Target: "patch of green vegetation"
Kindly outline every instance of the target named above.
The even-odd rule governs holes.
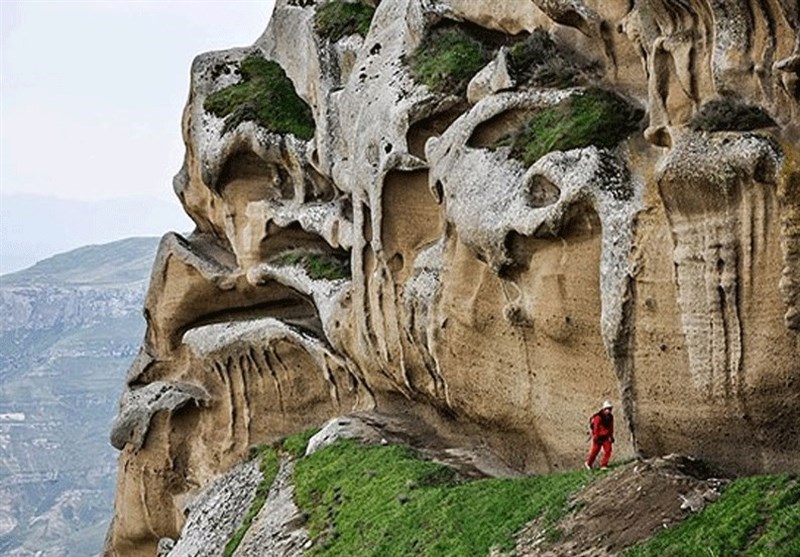
[[[709,506],[701,513],[691,516],[673,528],[660,533],[645,543],[625,553],[625,557],[674,557],[691,555],[773,557],[791,557],[800,555],[800,477],[787,475],[743,477],[731,483],[717,502]]]
[[[513,548],[515,534],[530,520],[540,516],[546,525],[553,525],[566,511],[569,496],[590,481],[591,476],[581,472],[512,479],[491,479],[463,481],[449,468],[420,458],[409,449],[398,446],[365,447],[352,440],[342,440],[298,461],[295,470],[296,497],[299,505],[309,516],[308,527],[315,544],[310,554],[330,556],[462,556],[487,555],[492,547],[508,550]]]
[[[761,106],[747,104],[733,98],[725,97],[720,99],[713,100],[703,105],[690,122],[689,127],[694,130],[711,132],[718,131],[749,131],[778,125]]]
[[[350,278],[351,274],[350,265],[350,261],[342,256],[303,249],[295,249],[281,254],[270,262],[278,266],[299,265],[303,267],[311,278],[315,280],[333,280]]]
[[[517,84],[528,83],[543,87],[555,87],[562,88],[576,85],[581,73],[577,66],[569,61],[558,48],[546,30],[536,28],[524,41],[517,42],[509,49],[507,57],[508,70],[511,76]]]
[[[490,61],[492,53],[481,42],[471,36],[459,26],[430,31],[409,58],[409,66],[415,80],[425,85],[433,91],[441,93],[463,94],[471,78]]]
[[[238,547],[254,519],[265,504],[269,490],[277,474],[279,467],[278,454],[274,447],[268,446],[255,447],[253,456],[260,459],[259,466],[262,473],[263,477],[257,488],[256,495],[241,524],[226,545],[223,552],[223,557],[231,557]]]
[[[252,121],[270,131],[278,133],[290,133],[301,139],[308,140],[313,137],[315,128],[313,117],[310,107],[298,96],[291,81],[278,64],[252,54],[241,61],[238,70],[242,77],[241,82],[224,88],[208,96],[204,102],[205,110],[217,116],[225,119],[223,133],[227,133],[244,121]]]
[[[365,37],[368,33],[375,9],[370,6],[360,2],[347,2],[343,0],[332,0],[317,10],[315,17],[315,31],[322,38],[335,42],[348,35],[355,34]]]
[[[510,155],[529,166],[547,153],[557,150],[563,151],[594,145],[598,147],[613,147],[637,129],[644,112],[630,104],[614,93],[601,89],[593,88],[572,96],[558,104],[538,111],[531,116],[526,125],[510,135],[501,138],[493,147],[511,146]]]
[[[309,441],[319,430],[319,428],[312,428],[302,432],[288,436],[281,441],[280,446],[283,451],[294,457],[302,457],[305,453]]]

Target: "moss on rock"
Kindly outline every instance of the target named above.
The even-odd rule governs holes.
[[[598,147],[614,147],[636,129],[644,114],[642,110],[633,106],[614,93],[600,89],[590,89],[572,96],[558,104],[535,112],[524,126],[513,133],[500,139],[494,147],[511,146],[511,156],[521,161],[526,165],[530,165],[549,152],[558,150],[563,151],[594,145]]]
[[[463,94],[466,90],[469,80],[491,60],[491,51],[460,27],[448,27],[429,32],[409,58],[409,66],[415,80],[425,85],[433,91],[441,93]]]
[[[295,249],[282,253],[270,262],[280,266],[298,265],[304,268],[311,279],[318,280],[334,280],[350,278],[351,274],[349,259],[346,259],[336,254],[330,253],[323,253],[316,251],[304,249]]]
[[[367,36],[375,9],[360,2],[348,2],[341,0],[333,0],[318,9],[315,15],[315,31],[320,37],[334,42],[348,35],[357,34],[365,38]]]
[[[204,103],[205,110],[219,117],[225,118],[223,133],[227,133],[245,121],[252,121],[270,131],[278,133],[290,133],[301,139],[308,140],[313,137],[315,126],[311,109],[297,94],[291,81],[277,63],[252,54],[242,60],[237,70],[242,76],[241,82],[224,88],[208,96]]]

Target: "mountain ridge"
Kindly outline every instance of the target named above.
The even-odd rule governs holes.
[[[144,328],[141,307],[158,238],[131,238],[110,243],[82,247],[44,259],[27,269],[0,276],[0,497],[9,504],[0,506],[0,552],[7,556],[26,557],[45,551],[51,556],[85,555],[100,552],[113,498],[116,456],[108,443],[107,427],[116,409],[120,380],[137,351]]]

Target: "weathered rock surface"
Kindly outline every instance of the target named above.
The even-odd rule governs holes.
[[[269,492],[265,503],[248,530],[234,554],[235,557],[261,556],[266,557],[279,557],[293,555],[301,555],[308,546],[310,539],[309,534],[304,526],[306,518],[294,502],[294,486],[292,482],[294,463],[289,459],[284,459]]]
[[[386,416],[410,415],[421,427],[473,436],[510,469],[526,473],[575,467],[583,460],[586,418],[605,397],[619,400],[618,455],[650,456],[678,452],[705,459],[732,473],[792,470],[800,458],[800,165],[799,15],[793,2],[530,0],[499,2],[448,0],[381,0],[368,32],[330,41],[316,32],[315,14],[327,1],[279,1],[267,31],[250,47],[201,55],[193,63],[191,93],[182,121],[187,155],[173,186],[197,228],[187,239],[172,233],[162,240],[145,306],[148,329],[141,354],[128,375],[131,393],[152,384],[190,384],[203,391],[203,404],[176,404],[130,414],[137,398],[124,394],[120,414],[148,418],[122,450],[114,527],[109,538],[108,554],[153,555],[160,537],[176,538],[184,522],[179,502],[243,459],[249,447],[348,413],[372,410]],[[533,119],[586,98],[594,86],[613,91],[643,122],[615,145],[596,138],[524,162],[507,140]],[[426,35],[434,28],[462,29],[492,54],[463,97],[417,83],[408,62]],[[262,58],[277,63],[314,118],[308,141],[265,121],[257,92],[268,82],[243,70]],[[518,78],[520,59],[514,48],[535,31],[589,72],[579,80],[554,74],[544,87]],[[208,100],[235,99],[243,90],[252,92],[224,117],[207,109]],[[350,268],[332,271],[330,261],[347,261]]]
[[[186,517],[184,532],[174,544],[167,540],[160,541],[161,546],[169,557],[208,557],[221,555],[228,541],[244,517],[256,495],[256,490],[263,476],[255,459],[237,466],[211,483],[189,503],[183,511]]]

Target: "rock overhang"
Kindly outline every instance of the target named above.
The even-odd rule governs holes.
[[[689,452],[736,471],[788,469],[794,454],[787,441],[800,430],[800,413],[790,410],[798,373],[797,304],[796,139],[797,94],[792,95],[790,58],[798,51],[796,15],[782,5],[757,8],[787,25],[772,37],[772,52],[757,46],[765,28],[760,20],[727,19],[720,9],[689,1],[673,14],[658,0],[637,3],[517,0],[489,10],[486,2],[387,0],[378,3],[369,32],[330,41],[314,32],[314,13],[322,3],[280,2],[268,30],[252,47],[199,56],[192,68],[192,93],[183,119],[187,156],[174,188],[199,229],[190,237],[167,236],[157,262],[147,304],[148,331],[130,391],[164,382],[197,384],[211,398],[171,416],[168,408],[152,421],[152,441],[122,454],[129,466],[149,465],[166,454],[181,474],[200,484],[240,459],[248,447],[360,407],[390,412],[415,405],[429,422],[482,427],[487,444],[520,471],[548,470],[580,462],[583,445],[582,415],[604,398],[618,399],[627,435],[618,435],[623,455]],[[596,53],[594,82],[563,88],[516,83],[502,72],[508,48],[501,47],[462,97],[436,92],[415,81],[407,62],[429,29],[444,23],[508,32],[510,46],[538,29],[572,50]],[[587,145],[550,151],[528,165],[511,156],[510,146],[490,146],[529,115],[558,105],[597,85],[647,109],[647,124],[613,146]],[[276,133],[246,119],[225,130],[225,118],[207,112],[205,98],[241,82],[234,69],[252,55],[279,64],[313,115],[316,131],[311,139]],[[714,99],[730,97],[737,79],[744,84],[734,92],[749,105],[760,107],[776,125],[767,130],[711,131],[693,129],[692,118]],[[759,458],[752,464],[739,463],[720,424],[732,421],[745,429]],[[763,405],[778,407],[785,426],[779,435]],[[736,37],[749,37],[746,50],[733,56]],[[123,481],[122,498],[141,489]],[[349,263],[340,276],[335,269],[338,259]],[[764,62],[747,70],[746,57]],[[157,527],[173,534],[177,522]],[[159,505],[172,500],[165,487]]]

